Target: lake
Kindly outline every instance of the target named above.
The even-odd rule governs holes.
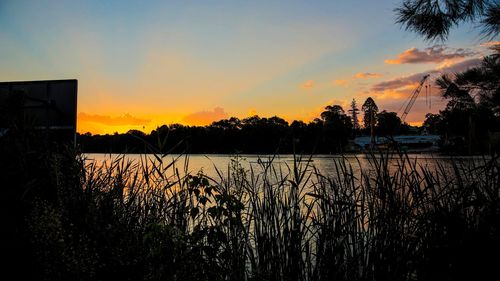
[[[164,165],[176,160],[176,166],[180,172],[188,171],[188,173],[195,174],[201,171],[207,176],[215,178],[219,177],[217,170],[221,173],[225,175],[232,164],[238,161],[242,168],[248,171],[252,170],[257,173],[262,171],[265,167],[272,163],[273,168],[283,171],[284,173],[293,168],[294,159],[294,155],[241,155],[211,154],[204,155],[198,154],[183,155],[173,154],[164,157],[162,160]],[[350,154],[345,156],[337,155],[314,155],[309,160],[309,156],[302,156],[298,162],[304,168],[310,169],[315,168],[322,174],[326,176],[335,176],[337,171],[336,166],[343,161],[352,167],[354,174],[358,174],[362,171],[366,173],[373,170],[373,165],[374,157],[366,154]],[[466,166],[470,164],[479,164],[483,163],[489,159],[481,156],[446,156],[435,154],[407,154],[408,158],[418,166],[428,167],[431,171],[437,169],[439,165],[446,168],[451,168],[453,162]],[[130,161],[136,164],[144,163],[146,161],[159,162],[152,154],[85,154],[87,161],[95,161],[100,164],[123,158],[126,161]],[[389,167],[395,169],[401,161],[398,155],[390,155],[389,160]],[[380,156],[375,156],[376,161],[380,161]]]

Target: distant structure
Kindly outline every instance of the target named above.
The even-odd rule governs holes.
[[[4,136],[15,126],[22,129],[41,131],[52,142],[76,144],[77,90],[78,84],[76,79],[71,80],[24,81],[8,82],[0,82],[0,137]]]
[[[400,149],[414,152],[421,151],[438,151],[438,143],[441,137],[437,135],[402,135],[400,136],[394,136],[393,138],[383,137],[375,137],[375,143],[376,143],[375,147],[385,149],[390,148],[394,148],[399,147]],[[372,140],[370,136],[365,136],[363,137],[358,137],[354,139],[354,143],[362,150],[369,150],[373,148]]]
[[[374,148],[380,148],[384,149],[389,148],[399,148],[404,150],[419,151],[434,151],[438,149],[438,142],[441,136],[435,135],[406,135],[399,135],[391,137],[377,137],[374,132],[376,113],[378,109],[374,101],[370,98],[368,98],[363,105],[362,109],[365,113],[365,127],[370,127],[370,136],[355,137],[354,142],[361,150],[370,150]],[[406,101],[403,103],[398,111],[399,113],[404,107],[404,110],[400,118],[402,123],[404,123],[406,118],[419,95],[425,85],[426,103],[430,108],[431,104],[431,86],[425,84],[431,75],[427,74],[423,76],[418,85]],[[351,104],[352,109],[348,111],[353,115],[353,126],[354,124],[354,116],[356,116],[356,106],[354,98]]]
[[[401,122],[404,123],[407,116],[412,107],[416,100],[416,99],[421,91],[423,86],[425,82],[429,77],[431,75],[427,74],[425,75],[424,75],[419,84],[410,97],[406,104],[405,110],[404,111],[401,116]],[[426,103],[427,103],[429,99],[427,87],[429,85],[426,85]]]

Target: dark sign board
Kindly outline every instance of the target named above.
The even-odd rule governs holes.
[[[38,130],[45,130],[50,135],[51,139],[64,142],[75,142],[76,133],[77,103],[77,79],[70,80],[25,81],[13,82],[0,82],[0,106],[2,122],[0,127],[7,131],[11,125],[20,122],[29,123],[29,127]]]

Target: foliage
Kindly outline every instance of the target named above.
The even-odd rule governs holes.
[[[383,111],[377,114],[377,128],[376,126],[377,135],[382,136],[392,136],[402,131],[402,124],[401,120],[397,115],[395,112],[388,112],[384,110]]]
[[[10,237],[13,245],[25,245],[18,253],[22,253],[22,278],[30,280],[372,280],[440,280],[464,278],[485,280],[488,274],[495,274],[500,246],[500,170],[498,158],[487,158],[478,162],[456,162],[451,166],[420,166],[406,155],[392,154],[371,155],[357,160],[366,164],[357,166],[344,158],[337,159],[333,170],[327,175],[315,168],[309,160],[296,155],[290,167],[278,162],[278,158],[260,159],[258,167],[243,168],[241,157],[235,157],[224,172],[215,166],[217,177],[188,173],[188,158],[173,158],[167,154],[144,155],[139,162],[131,162],[122,157],[103,163],[89,161],[69,150],[41,154],[42,150],[10,158],[2,158],[2,165],[14,178],[9,182],[14,190],[5,193],[16,203],[8,205],[19,212],[14,224],[6,224],[17,236]],[[39,159],[36,165],[29,165],[35,155]],[[17,189],[28,185],[30,190]]]
[[[428,40],[438,39],[443,40],[447,39],[451,28],[463,23],[471,22],[481,28],[481,33],[486,37],[493,38],[499,35],[500,31],[500,2],[493,0],[450,0],[446,1],[436,0],[405,0],[395,11],[397,15],[397,23],[403,25],[407,30],[414,31]]]
[[[291,153],[332,153],[344,151],[344,147],[352,136],[352,122],[339,105],[326,106],[325,111],[321,113],[321,117],[307,124],[302,121],[295,121],[290,124],[282,118],[275,116],[270,118],[255,116],[248,117],[241,120],[235,117],[214,122],[207,126],[186,126],[179,124],[165,125],[161,126],[147,134],[137,131],[130,131],[126,134],[100,135],[80,134],[76,137],[84,152],[117,153],[143,153],[152,149],[143,142],[168,146],[170,153],[182,153],[186,151],[193,153]]]
[[[492,142],[491,134],[500,131],[500,75],[500,57],[498,52],[484,58],[482,64],[452,76],[444,75],[435,82],[441,89],[442,96],[449,100],[445,109],[440,112],[439,116],[433,115],[427,115],[424,125],[437,132],[442,136],[442,147],[446,150],[461,153],[483,153],[498,150],[499,145]]]
[[[454,101],[470,97],[479,104],[483,106],[489,107],[496,116],[500,116],[500,49],[494,50],[496,52],[483,58],[481,65],[470,68],[467,70],[456,74],[453,79],[448,76],[443,76],[437,82],[443,91],[443,96],[446,98],[450,98]]]
[[[353,130],[355,131],[355,135],[360,129],[359,120],[358,118],[359,110],[357,106],[356,99],[355,101],[354,97],[351,103],[351,109],[348,110],[348,111],[351,115],[352,125],[353,123]]]
[[[364,103],[362,107],[362,110],[364,114],[364,127],[367,128],[371,128],[375,126],[376,124],[378,108],[374,100],[370,97],[368,97]]]
[[[425,120],[423,124],[423,126],[428,134],[439,134],[442,130],[443,129],[439,127],[442,123],[442,119],[440,114],[435,114],[429,113],[425,115]]]
[[[371,143],[374,144],[375,142],[375,129],[377,120],[377,116],[378,108],[374,100],[370,97],[368,97],[362,106],[362,110],[364,114],[363,118],[365,131],[371,136]]]
[[[342,149],[347,143],[348,139],[352,134],[353,125],[350,118],[345,113],[342,107],[338,105],[334,105],[325,107],[325,111],[321,112],[321,120],[323,124],[323,128],[324,142],[327,148],[329,153],[342,151]]]

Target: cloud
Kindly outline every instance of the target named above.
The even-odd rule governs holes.
[[[379,73],[360,72],[353,76],[353,79],[361,79],[376,78],[381,77],[384,75]]]
[[[452,60],[461,59],[475,55],[477,53],[470,50],[461,48],[455,49],[450,48],[440,45],[436,45],[422,50],[417,49],[419,48],[413,48],[409,49],[398,55],[397,59],[391,59],[385,60],[385,63],[390,64],[406,64],[429,63],[440,63],[447,60]]]
[[[326,102],[322,105],[317,107],[310,111],[305,114],[307,115],[303,118],[301,118],[305,121],[311,121],[315,119],[320,117],[321,113],[325,111],[325,107],[330,105],[339,105],[347,112],[348,108],[349,110],[350,101],[346,100],[335,99],[331,99]]]
[[[253,116],[258,115],[257,110],[255,108],[251,108],[249,109],[248,110],[248,116]]]
[[[379,78],[380,77],[384,75],[379,73],[362,72],[358,72],[350,78],[346,79],[338,79],[333,81],[334,85],[339,86],[343,86],[347,87],[349,83],[350,83],[356,80],[361,79]]]
[[[387,90],[392,90],[406,88],[414,86],[421,80],[424,75],[429,74],[439,75],[447,73],[452,73],[450,74],[461,72],[467,69],[478,65],[481,63],[481,59],[477,58],[466,60],[458,63],[450,64],[446,66],[420,73],[415,74],[408,76],[404,76],[374,84],[371,89],[372,91],[379,92]]]
[[[135,117],[129,114],[128,113],[122,116],[116,117],[106,116],[108,115],[88,114],[81,111],[78,115],[78,122],[85,122],[96,123],[105,125],[110,126],[123,126],[127,125],[134,126],[143,126],[149,123],[151,120],[147,119],[143,119]]]
[[[340,86],[346,86],[348,84],[348,80],[344,79],[338,79],[334,81],[334,84]]]
[[[464,61],[449,65],[445,67],[441,68],[439,68],[433,71],[435,73],[443,73],[441,74],[448,73],[455,73],[462,72],[472,67],[475,67],[481,64],[482,60],[482,59],[478,58],[475,58],[467,60]]]
[[[381,82],[376,84],[372,86],[371,90],[374,91],[378,92],[388,90],[392,90],[399,89],[404,87],[408,87],[409,85],[413,85],[419,82],[425,74],[423,73],[419,73],[413,75],[400,77],[390,80]]]
[[[364,92],[357,95],[360,105],[369,96],[373,97],[380,109],[397,112],[399,117],[402,113],[405,103],[411,95],[424,75],[431,74],[431,80],[446,73],[452,74],[461,72],[472,67],[478,66],[483,61],[479,58],[472,58],[456,63],[451,63],[445,66],[437,67],[427,71],[405,76],[399,77],[378,83],[374,84],[369,91]],[[446,105],[447,101],[441,97],[437,88],[431,84],[431,88],[427,90],[423,88],[408,116],[405,121],[414,124],[420,123],[423,121],[425,114],[431,112],[436,113]]]
[[[225,112],[223,108],[219,107],[215,107],[212,111],[201,111],[197,112],[187,115],[182,119],[182,123],[184,123],[190,125],[207,125],[215,121],[217,121],[223,119],[228,118],[228,114]]]
[[[480,44],[480,46],[485,47],[492,47],[500,45],[500,41],[489,41],[491,42],[487,42]]]
[[[301,85],[301,88],[306,90],[311,89],[313,88],[315,84],[314,80],[309,80],[305,82]]]

